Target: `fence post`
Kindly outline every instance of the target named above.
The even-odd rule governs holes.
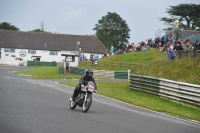
[[[170,61],[170,56],[168,51],[165,51],[166,56],[166,60],[169,61]]]
[[[131,70],[128,70],[128,83],[130,79],[130,74]]]

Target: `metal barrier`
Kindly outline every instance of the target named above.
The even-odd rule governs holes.
[[[128,72],[115,72],[114,74],[114,78],[117,79],[127,79],[128,75]]]
[[[27,66],[57,66],[57,62],[46,62],[32,61],[28,61],[27,64]]]
[[[94,78],[109,79],[115,79],[113,78],[122,79],[128,79],[128,75],[130,74],[130,70],[127,72],[120,72],[116,71],[118,72],[113,71],[99,70],[93,70],[94,74],[93,76]],[[87,69],[80,68],[76,67],[70,67],[70,72],[76,74],[84,75]]]
[[[96,66],[103,67],[111,69],[116,69],[125,70],[129,69],[133,66],[137,64],[138,63],[132,63],[122,62],[108,61],[102,60],[98,60],[98,65]],[[85,66],[86,65],[91,66],[91,62],[83,62]]]
[[[175,54],[177,59],[200,59],[200,50],[193,51],[187,50],[172,50]],[[166,58],[168,56],[170,59],[169,51],[165,51],[167,52]]]
[[[85,73],[85,69],[76,67],[70,67],[70,72],[75,74],[84,75]]]
[[[154,78],[152,77],[135,75],[131,74],[129,79],[130,85],[130,89],[133,89],[142,91],[156,95],[162,97],[172,100],[182,103],[195,106],[198,107],[200,107],[200,86],[198,85],[191,84],[180,82],[178,82],[170,80],[158,78]]]

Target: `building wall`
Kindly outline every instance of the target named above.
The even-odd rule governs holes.
[[[57,51],[57,55],[50,55],[50,51],[46,50],[36,50],[36,54],[32,54],[28,53],[28,49],[15,49],[15,51],[14,53],[10,52],[4,52],[4,48],[1,48],[0,51],[1,51],[0,60],[0,64],[18,65],[20,64],[18,63],[24,62],[25,66],[26,65],[28,60],[31,61],[32,61],[37,58],[32,56],[41,56],[40,59],[40,61],[51,62],[53,61],[58,62],[63,62],[65,60],[65,56],[61,56],[62,54],[74,56],[78,54],[76,51]],[[72,62],[70,62],[70,66],[76,67],[77,65],[78,67],[78,62],[79,58],[80,57],[76,56],[74,61]],[[88,58],[86,59],[90,59],[90,55],[94,53],[84,53],[84,57],[85,56]],[[23,58],[20,54],[20,52],[24,51],[25,55]],[[103,57],[103,54],[98,54],[100,59],[101,58]],[[16,60],[16,58],[20,58],[24,61]]]
[[[1,60],[0,58],[1,62],[0,63],[3,64],[16,65],[20,65],[18,64],[23,61],[18,60],[16,60],[16,58],[20,58],[23,59],[24,64],[25,63],[29,60],[32,61],[37,58],[32,56],[39,56],[37,57],[41,56],[40,59],[40,61],[51,62],[53,61],[58,62],[63,62],[64,59],[65,61],[65,57],[60,55],[63,54],[68,54],[75,55],[73,51],[57,51],[57,55],[50,55],[50,51],[44,50],[36,50],[36,54],[32,54],[28,53],[28,49],[15,49],[15,52],[14,53],[10,52],[4,52],[4,48],[1,48]],[[70,63],[73,65],[71,66],[78,66],[78,60],[76,57],[75,62]],[[23,58],[20,54],[21,51],[24,51],[25,55]]]

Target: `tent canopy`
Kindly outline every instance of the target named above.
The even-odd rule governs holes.
[[[200,41],[200,36],[189,36],[183,39],[185,42],[188,38],[192,43],[196,43],[197,40]]]

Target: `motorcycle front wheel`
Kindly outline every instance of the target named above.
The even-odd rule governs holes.
[[[92,94],[90,94],[90,96],[89,94],[86,100],[86,101],[83,102],[82,111],[85,113],[88,111],[92,103]]]

